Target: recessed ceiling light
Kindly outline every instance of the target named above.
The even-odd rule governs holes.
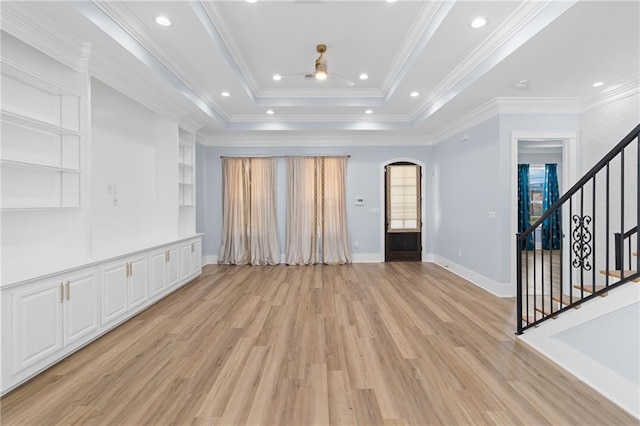
[[[222,91],[224,92],[221,92],[221,96],[225,97],[229,97],[230,95],[230,93],[226,91]]]
[[[246,2],[251,3],[255,3],[259,0],[246,0]]]
[[[278,74],[274,74],[272,77],[273,80],[276,81],[280,81],[282,78],[282,76]]]
[[[393,3],[397,2],[397,0],[384,0],[388,3]]]
[[[273,115],[275,112],[272,110],[270,109],[266,111],[266,114],[271,115]]]
[[[529,87],[529,83],[528,80],[521,80],[516,83],[515,83],[514,87],[517,89],[526,89]]]
[[[419,96],[419,92],[415,91],[414,91],[410,93],[410,96],[413,97],[417,97]]]
[[[483,17],[476,17],[471,23],[471,27],[474,28],[479,28],[483,27],[487,24],[487,20]]]
[[[599,87],[603,86],[604,83],[602,81],[598,81],[594,83],[593,84],[594,89],[595,87]]]
[[[172,23],[170,19],[162,15],[157,17],[156,18],[155,20],[158,25],[165,26],[170,26]]]
[[[369,109],[365,111],[365,114],[371,114],[374,112],[370,109]]]
[[[359,79],[362,80],[366,80],[368,79],[368,75],[365,73],[363,73],[359,75]]]

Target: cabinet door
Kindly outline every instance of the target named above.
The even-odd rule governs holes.
[[[64,299],[64,288],[61,281],[56,279],[44,282],[40,285],[30,286],[29,290],[17,291],[12,294],[13,325],[12,332],[12,343],[14,354],[14,374],[43,359],[61,349],[63,345],[62,315]]]
[[[105,266],[102,272],[102,324],[105,324],[113,320],[126,313],[127,309],[127,296],[128,288],[127,266],[128,262],[122,261]]]
[[[191,263],[192,265],[192,248],[190,242],[185,244],[181,245],[181,257],[180,255],[181,263],[181,280],[188,278],[191,274],[192,268]]]
[[[95,269],[70,277],[65,282],[64,327],[64,344],[67,345],[88,335],[94,332],[99,326],[98,283]]]
[[[202,269],[201,241],[199,239],[192,242],[192,274],[200,274]]]
[[[167,272],[168,268],[167,263],[167,253],[166,249],[161,251],[152,253],[150,256],[150,279],[149,283],[150,287],[150,296],[152,297],[162,292],[165,288],[167,281]]]
[[[169,255],[168,254],[167,273],[167,285],[170,287],[178,283],[179,281],[179,249],[176,245],[168,249]]]
[[[147,299],[148,267],[147,256],[142,256],[130,260],[131,270],[129,280],[129,308],[134,308],[143,304]]]

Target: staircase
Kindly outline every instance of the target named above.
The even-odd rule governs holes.
[[[607,296],[609,291],[627,283],[640,283],[640,240],[638,236],[640,188],[640,123],[536,221],[526,230],[517,234],[517,335],[550,319],[554,319],[566,311],[578,308],[588,300]],[[540,227],[543,241],[554,241],[553,229],[560,226],[563,237],[548,249],[537,248],[536,232]]]

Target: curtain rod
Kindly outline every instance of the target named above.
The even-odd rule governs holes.
[[[306,158],[321,157],[325,158],[338,157],[343,157],[350,158],[350,155],[287,155],[283,156],[271,155],[263,155],[265,156],[254,155],[246,156],[239,155],[235,156],[220,156],[221,160],[223,158],[303,158],[308,157]]]

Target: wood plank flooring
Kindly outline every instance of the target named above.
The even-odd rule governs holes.
[[[630,425],[639,423],[610,401],[514,338],[515,300],[496,298],[436,265],[419,263],[390,263],[337,266],[270,266],[260,267],[206,266],[203,276],[1,399],[2,425],[88,424],[141,425],[187,424],[206,425],[466,425],[557,424]]]

